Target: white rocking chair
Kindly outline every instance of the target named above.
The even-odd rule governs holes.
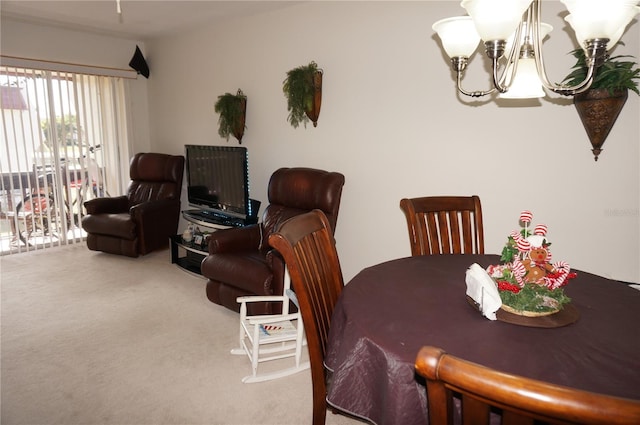
[[[242,383],[254,383],[278,378],[290,375],[309,368],[310,364],[308,361],[301,363],[302,349],[306,344],[302,319],[295,294],[290,288],[290,278],[287,270],[285,270],[284,291],[283,296],[246,296],[237,298],[237,302],[241,303],[240,312],[239,347],[231,350],[231,354],[239,355],[246,354],[251,361],[252,373],[242,379]],[[259,315],[251,316],[247,315],[247,304],[251,302],[282,302],[282,314],[272,315]],[[258,363],[285,358],[294,357],[296,365],[268,373],[258,374]],[[297,313],[289,313],[289,304],[291,300],[298,308]]]

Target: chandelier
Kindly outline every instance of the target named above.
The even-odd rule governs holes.
[[[585,91],[590,87],[597,69],[608,57],[608,52],[620,39],[627,25],[640,11],[637,0],[561,0],[570,12],[564,19],[572,28],[585,54],[588,69],[584,81],[573,86],[552,84],[547,77],[542,52],[542,41],[552,30],[551,25],[541,22],[541,0],[462,0],[461,5],[467,12],[468,16],[451,17],[434,23],[432,28],[440,37],[444,50],[450,58],[453,71],[457,73],[457,88],[462,94],[473,97],[479,97],[498,92],[501,98],[532,98],[545,96],[544,88],[562,95],[571,96]],[[462,78],[470,57],[476,50],[481,38],[484,43],[487,57],[492,61],[493,87],[487,91],[468,91],[462,88]]]

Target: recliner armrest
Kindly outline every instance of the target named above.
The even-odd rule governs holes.
[[[273,293],[278,294],[282,294],[284,291],[285,265],[285,262],[281,254],[275,249],[272,249],[266,253],[266,259],[267,263],[271,270],[273,274],[272,287]]]
[[[133,218],[137,221],[142,220],[144,216],[158,213],[162,214],[166,214],[168,210],[172,207],[177,206],[179,210],[180,201],[177,199],[163,199],[159,200],[146,201],[133,206],[129,210],[129,211]]]
[[[180,208],[180,199],[164,199],[158,200],[146,201],[131,207],[129,211],[132,220],[136,225],[139,238],[139,249],[140,253],[145,254],[162,246],[168,247],[168,238],[176,233],[179,220]]]
[[[121,213],[127,211],[129,206],[128,203],[128,198],[125,196],[118,196],[116,197],[111,197],[97,198],[84,202],[84,205],[88,214]]]
[[[261,229],[261,224],[255,224],[243,227],[219,230],[210,235],[208,250],[210,255],[214,254],[252,250],[257,251],[260,243]]]

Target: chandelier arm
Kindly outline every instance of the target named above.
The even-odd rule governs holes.
[[[521,50],[521,36],[524,26],[522,21],[518,26],[514,35],[510,50],[507,56],[503,71],[498,80],[496,82],[496,71],[494,71],[494,84],[500,93],[505,93],[510,87],[514,80],[518,67]],[[499,64],[496,61],[494,68]],[[527,10],[527,19],[529,15]]]
[[[493,93],[497,90],[494,88],[487,91],[475,91],[469,92],[462,88],[462,72],[460,69],[457,73],[457,87],[458,91],[464,95],[472,97],[482,97]]]
[[[532,14],[530,23],[531,27],[532,41],[534,53],[534,60],[539,78],[543,86],[548,89],[553,91],[557,86],[551,83],[547,77],[542,50],[542,38],[540,33],[541,13],[541,2],[538,0],[534,0],[530,8]]]
[[[467,66],[468,62],[468,58],[463,56],[456,57],[452,57],[451,60],[452,69],[456,72],[456,83],[458,91],[463,94],[467,96],[474,97],[481,97],[492,93],[496,90],[494,89],[487,91],[476,91],[470,92],[462,88],[462,83],[463,73]]]
[[[507,91],[507,87],[503,86],[506,72],[509,68],[508,63],[506,64],[504,69],[500,75],[499,71],[500,67],[499,60],[503,57],[506,44],[506,40],[491,40],[485,42],[485,52],[487,56],[492,62],[492,77],[494,89],[491,90],[503,93]],[[511,57],[506,60],[509,61]],[[513,50],[509,53],[513,53]]]
[[[492,60],[493,79],[493,83],[496,90],[500,93],[506,93],[509,87],[504,85],[506,77],[507,71],[512,68],[507,65],[505,66],[501,74],[499,76],[499,58],[494,57]],[[514,69],[517,65],[513,67]]]
[[[566,96],[572,96],[583,92],[589,89],[592,83],[596,68],[595,63],[590,64],[585,79],[580,83],[574,86],[569,87],[553,85],[549,86],[544,85],[548,89],[556,93]]]
[[[534,55],[537,72],[543,86],[550,91],[567,96],[572,96],[588,90],[592,83],[597,69],[607,56],[606,47],[609,39],[595,39],[585,41],[585,45],[584,49],[588,67],[585,79],[581,82],[573,86],[566,86],[554,84],[549,81],[544,63],[544,59],[542,51],[542,38],[540,33],[541,11],[541,1],[535,0],[529,8],[533,10],[532,25],[532,32]]]
[[[551,84],[548,80],[544,71],[544,65],[541,51],[536,53],[536,65],[538,69],[538,73],[545,88],[556,93],[566,96],[572,96],[588,90],[593,82],[595,75],[597,69],[607,57],[606,47],[609,39],[594,39],[585,41],[586,48],[584,48],[586,60],[588,66],[586,75],[583,81],[573,86]]]
[[[541,11],[541,2],[538,0],[534,0],[530,8],[533,12],[530,24],[531,26],[532,41],[534,53],[534,59],[538,76],[543,86],[547,89],[556,93],[567,95],[574,95],[573,90],[582,89],[587,83],[591,85],[591,77],[593,74],[593,69],[589,68],[586,80],[574,87],[565,87],[554,84],[550,82],[546,72],[546,68],[544,62],[544,58],[542,50],[542,38],[540,33]]]

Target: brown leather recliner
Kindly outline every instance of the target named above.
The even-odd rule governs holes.
[[[210,234],[209,255],[201,262],[201,274],[207,278],[206,293],[209,300],[238,312],[240,307],[236,300],[238,296],[257,295],[282,295],[284,278],[284,263],[280,255],[269,246],[268,241],[269,236],[283,222],[293,216],[316,209],[322,210],[328,218],[333,232],[335,232],[342,190],[346,178],[340,173],[308,168],[281,168],[273,173],[268,184],[268,205],[264,212],[260,223],[239,228],[220,230]],[[280,312],[281,303],[253,303],[249,308],[249,314],[272,314]]]
[[[180,199],[184,168],[184,157],[157,153],[138,153],[130,161],[130,181],[126,195],[116,197],[92,199],[84,203],[87,213],[82,220],[82,227],[87,233],[87,247],[92,250],[135,257],[169,246],[169,237],[176,234],[180,215]]]

